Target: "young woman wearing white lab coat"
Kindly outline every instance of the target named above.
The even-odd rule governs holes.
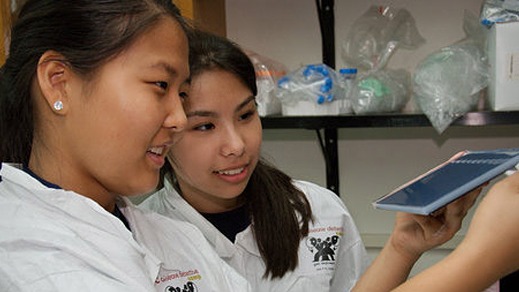
[[[171,1],[143,0],[100,1],[96,0],[55,1],[51,0],[29,0],[23,7],[12,30],[9,56],[0,72],[0,230],[0,291],[251,291],[248,282],[221,259],[194,226],[135,208],[125,197],[152,191],[156,186],[173,136],[184,128],[186,119],[181,102],[189,72],[187,35],[188,29]]]

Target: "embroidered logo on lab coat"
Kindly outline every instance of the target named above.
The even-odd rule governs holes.
[[[194,292],[203,291],[201,281],[202,277],[198,270],[194,269],[185,271],[177,270],[169,270],[162,267],[155,281],[155,286],[157,289],[157,291],[172,292]]]
[[[323,273],[333,273],[335,266],[336,256],[343,233],[344,232],[342,227],[327,226],[313,226],[309,231],[308,236],[301,242],[300,249],[300,263],[303,273],[311,274],[316,272]]]

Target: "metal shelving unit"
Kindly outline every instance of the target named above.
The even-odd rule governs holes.
[[[339,194],[339,174],[337,138],[338,138],[338,128],[412,127],[431,127],[431,123],[425,115],[421,114],[387,113],[389,114],[359,115],[319,116],[270,116],[262,118],[263,129],[307,129],[316,130],[325,161],[327,188]],[[335,39],[334,0],[315,0],[321,35],[322,45],[322,57],[323,63],[335,69]],[[499,112],[470,112],[454,121],[450,126],[478,126],[519,124],[519,111]]]

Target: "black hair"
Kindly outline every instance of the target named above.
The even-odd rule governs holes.
[[[31,96],[31,83],[35,75],[39,59],[46,51],[53,50],[63,55],[68,65],[76,72],[90,79],[97,69],[129,47],[138,36],[155,25],[162,17],[171,17],[178,21],[187,33],[189,29],[187,24],[180,15],[180,11],[172,4],[171,0],[75,0],[71,1],[53,0],[28,0],[21,8],[16,16],[10,35],[9,55],[0,71],[0,162],[28,163],[35,129],[34,107]]]

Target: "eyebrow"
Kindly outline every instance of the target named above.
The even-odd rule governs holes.
[[[255,96],[251,95],[252,96],[247,97],[243,102],[239,104],[235,110],[235,112],[237,112],[244,108],[246,105],[250,103],[250,102],[255,100]]]
[[[209,117],[215,117],[216,115],[217,114],[211,111],[207,111],[201,110],[203,111],[195,111],[186,113],[187,118],[194,117],[192,116]],[[248,97],[236,107],[235,112],[237,112],[243,109],[246,105],[255,100],[255,96],[252,95]]]
[[[168,73],[169,74],[173,76],[177,75],[177,72],[174,67],[173,68],[170,64],[160,61],[156,63],[155,63],[150,66],[152,68],[157,68],[162,69]]]

